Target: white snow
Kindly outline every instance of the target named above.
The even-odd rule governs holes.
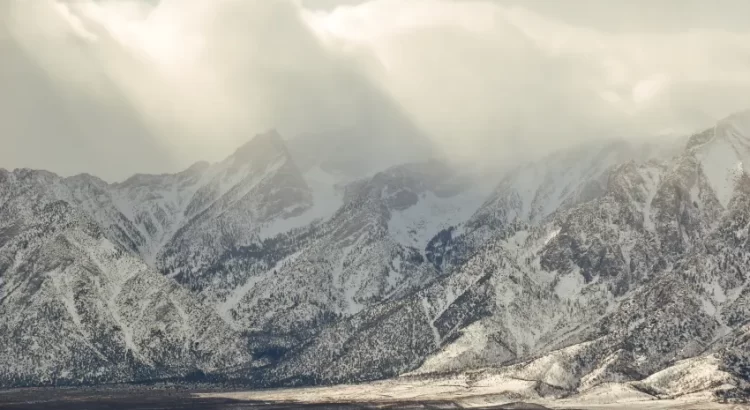
[[[224,301],[216,305],[215,308],[217,312],[231,327],[235,328],[236,326],[235,322],[230,313],[232,309],[236,307],[241,302],[242,298],[250,292],[254,288],[256,284],[272,276],[277,266],[292,262],[299,256],[300,252],[297,252],[283,259],[273,267],[260,274],[251,277],[242,285],[234,289]]]
[[[721,324],[723,321],[720,314],[721,308],[730,298],[720,284],[717,278],[712,278],[710,282],[702,284],[703,288],[707,295],[702,298],[701,300],[704,311],[707,315],[715,317]]]
[[[560,233],[561,229],[559,228],[557,228],[549,233],[545,239],[544,241],[544,245],[546,245],[552,240]]]
[[[492,397],[497,400],[500,395],[508,394],[507,403],[514,397],[540,398],[534,390],[535,382],[527,381],[493,375],[481,375],[471,378],[466,375],[457,375],[428,379],[399,379],[353,385],[341,385],[330,387],[320,387],[289,389],[262,390],[243,392],[213,393],[199,393],[199,397],[230,398],[245,400],[298,402],[313,403],[339,403],[344,402],[363,403],[403,401],[419,401],[427,398],[431,400],[472,401],[485,399]],[[466,408],[476,407],[467,402]]]
[[[612,166],[634,158],[644,159],[638,156],[643,154],[636,146],[622,141],[609,141],[577,148],[555,154],[535,163],[522,167],[501,182],[486,206],[502,208],[507,222],[517,220],[537,223],[562,207],[574,204],[585,191],[601,182],[605,171]]]
[[[750,115],[745,113],[732,116],[718,123],[714,128],[714,136],[710,141],[697,148],[696,157],[701,161],[702,169],[722,206],[726,208],[733,195],[735,182],[738,175],[747,172],[743,165],[750,162]]]
[[[115,208],[133,223],[141,218],[147,218],[154,222],[156,232],[150,234],[141,223],[134,223],[135,227],[147,241],[140,249],[143,258],[149,266],[153,266],[157,254],[167,242],[182,225],[185,217],[184,212],[195,192],[201,187],[200,182],[190,186],[178,185],[174,175],[166,175],[157,183],[132,186],[121,184],[116,184],[111,187],[112,202]],[[168,221],[160,222],[156,215],[161,210],[168,215]]]
[[[520,230],[515,232],[512,236],[505,240],[503,247],[507,251],[512,254],[516,254],[524,251],[523,247],[529,237],[530,233],[528,230]]]
[[[550,353],[515,369],[510,369],[510,374],[514,377],[526,380],[540,380],[550,385],[565,388],[574,388],[578,382],[572,371],[574,367],[570,362],[575,357],[575,353],[585,348],[593,342],[585,342]]]
[[[344,299],[347,303],[347,308],[346,306],[345,312],[350,315],[356,314],[366,307],[365,305],[356,301],[356,295],[362,284],[363,275],[358,275],[353,277],[354,280],[349,280],[341,285],[342,287]]]
[[[336,290],[342,295],[345,302],[342,312],[349,315],[356,314],[366,307],[365,305],[355,300],[357,294],[362,287],[366,278],[366,272],[353,269],[347,265],[358,256],[352,252],[357,252],[366,236],[361,230],[360,235],[355,238],[349,238],[354,240],[334,253],[337,255],[333,258],[337,264],[331,272],[331,281],[335,290]]]
[[[580,403],[586,403],[609,404],[645,401],[651,401],[653,397],[645,393],[639,391],[628,384],[618,383],[605,383],[591,388],[577,395],[572,399]]]
[[[703,147],[704,148],[698,155],[702,165],[703,170],[721,205],[726,208],[733,194],[734,186],[734,165],[737,161],[737,154],[727,140],[718,139]]]
[[[471,189],[450,197],[439,197],[428,191],[421,194],[416,204],[404,210],[392,210],[388,226],[389,233],[398,242],[405,246],[413,247],[421,251],[425,249],[430,240],[440,231],[452,227],[457,227],[470,218],[483,202],[485,196],[478,190]]]
[[[145,240],[145,244],[139,245],[139,252],[147,264],[153,267],[158,254],[180,228],[184,226],[188,219],[206,209],[227,194],[230,200],[242,198],[262,181],[284,165],[289,159],[285,156],[280,154],[270,159],[263,170],[256,164],[239,161],[234,155],[209,166],[198,176],[188,183],[180,179],[182,174],[149,175],[133,177],[143,179],[109,185],[109,196],[111,196],[111,208],[106,208],[98,204],[83,203],[84,207],[94,214],[103,226],[120,225],[115,215],[108,215],[101,209],[113,209],[125,216]],[[286,226],[282,224],[277,227],[271,225],[267,228],[272,231],[276,229],[282,231],[307,224],[324,213],[321,209],[315,208],[313,213],[296,221],[288,221]],[[209,194],[200,208],[192,210],[190,215],[186,214],[187,208],[198,191]],[[156,231],[149,233],[143,223],[137,222],[142,219],[151,220]],[[324,200],[329,197],[324,192],[322,198],[316,198],[325,210],[328,206]]]
[[[642,177],[645,182],[646,198],[643,207],[643,221],[645,229],[653,232],[656,228],[651,210],[652,203],[658,191],[659,181],[659,174],[653,170],[649,169],[641,172]]]
[[[638,409],[662,410],[673,409],[697,409],[710,410],[727,408],[726,404],[715,403],[709,395],[688,395],[680,398],[659,400],[638,390],[630,383],[606,383],[569,397],[541,397],[535,389],[536,381],[523,380],[487,371],[478,371],[451,375],[423,377],[406,377],[390,380],[352,385],[341,385],[337,386],[247,391],[241,392],[199,393],[198,396],[206,398],[225,398],[243,400],[297,403],[382,403],[385,407],[396,402],[419,402],[428,398],[432,400],[442,400],[453,403],[450,408],[489,408],[508,403],[522,401],[553,408],[617,410]]]
[[[559,276],[559,280],[554,290],[558,297],[562,299],[574,299],[579,295],[581,290],[585,284],[584,276],[576,269],[566,274]]]
[[[172,294],[168,296],[171,305],[175,310],[180,318],[180,322],[179,324],[182,329],[182,333],[188,333],[189,331],[191,320],[190,316],[183,309],[178,301],[177,302]],[[189,338],[185,338],[184,344],[184,348],[188,350],[190,340]]]
[[[343,193],[338,187],[342,179],[325,171],[318,167],[314,167],[304,174],[304,179],[311,190],[313,195],[313,206],[300,215],[285,219],[276,220],[260,228],[260,237],[265,238],[272,237],[296,228],[307,226],[315,221],[328,219],[340,208],[343,203]]]
[[[48,276],[52,279],[52,283],[58,291],[68,314],[76,326],[80,329],[82,322],[75,305],[75,300],[72,288],[67,282],[63,273],[54,271],[48,273]]]
[[[429,302],[425,298],[421,298],[420,300],[422,308],[426,318],[428,324],[431,329],[433,336],[435,346],[441,346],[442,339],[438,330],[434,324],[434,319],[430,315],[430,309]]]
[[[461,330],[461,336],[455,341],[447,345],[441,350],[427,358],[415,373],[427,374],[436,371],[444,370],[447,364],[461,355],[467,352],[479,352],[483,350],[487,344],[487,330],[482,322],[476,322]],[[433,325],[433,335],[437,334],[436,342],[438,341],[439,335]],[[425,300],[423,298],[422,302],[424,307]]]
[[[709,283],[709,291],[715,300],[718,304],[722,304],[727,301],[727,296],[724,290],[716,279]]]
[[[106,284],[108,296],[105,300],[107,309],[116,325],[120,328],[126,348],[130,350],[136,355],[142,358],[133,340],[133,333],[131,327],[120,317],[120,308],[116,302],[117,298],[121,291],[123,285],[127,280],[140,273],[145,267],[137,261],[132,259],[124,259],[112,258],[116,251],[113,244],[108,240],[103,238],[93,244],[79,232],[75,232],[70,238],[71,242],[76,244],[79,248],[107,279]],[[113,266],[107,266],[113,259],[115,263]],[[126,272],[125,276],[120,272]]]
[[[721,360],[713,355],[687,359],[678,362],[672,366],[656,373],[644,379],[641,383],[657,391],[661,394],[670,396],[687,394],[702,390],[725,383],[732,383],[732,376],[724,371],[720,370]]]

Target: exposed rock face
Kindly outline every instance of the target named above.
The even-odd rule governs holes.
[[[114,382],[189,375],[196,372],[211,372],[243,364],[251,359],[240,337],[188,291],[172,280],[166,278],[107,238],[102,229],[87,215],[69,203],[55,198],[55,190],[64,186],[60,179],[46,173],[20,171],[4,176],[3,191],[16,191],[12,199],[5,200],[0,208],[2,243],[0,250],[0,315],[3,319],[0,325],[0,381],[10,385]]]
[[[2,383],[40,382],[50,369],[68,382],[87,380],[128,380],[202,372],[269,385],[351,382],[389,377],[407,373],[426,374],[492,367],[505,376],[534,380],[554,392],[588,389],[603,383],[641,380],[647,388],[666,392],[725,382],[742,387],[750,376],[748,351],[750,183],[745,167],[750,159],[750,113],[739,113],[690,138],[676,156],[661,155],[659,150],[618,141],[574,148],[508,173],[491,193],[483,192],[468,176],[437,161],[400,165],[355,181],[344,181],[314,166],[301,172],[276,133],[261,134],[218,165],[198,164],[177,175],[136,176],[123,183],[111,185],[87,175],[64,179],[43,171],[0,172],[0,314],[10,319],[0,325],[3,359],[11,363]],[[53,335],[65,342],[51,355],[42,344]],[[706,372],[705,381],[690,379],[690,368]],[[21,355],[22,346],[41,346]]]
[[[267,134],[259,135],[222,162],[208,169],[203,182],[184,207],[182,224],[156,255],[156,266],[163,272],[172,276],[192,289],[201,291],[218,285],[218,292],[234,284],[217,284],[214,278],[205,276],[209,269],[227,252],[231,252],[243,247],[259,244],[262,240],[261,229],[267,224],[301,215],[312,206],[312,192],[289,155],[279,135],[272,131]]]

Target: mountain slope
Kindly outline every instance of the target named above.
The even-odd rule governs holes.
[[[725,144],[728,139],[741,155],[737,126],[730,126],[731,133],[719,133],[696,149],[695,135],[678,157],[644,161],[613,161],[602,167],[573,160],[578,169],[595,169],[595,173],[579,173],[573,181],[581,188],[594,181],[598,188],[595,195],[581,195],[588,190],[552,182],[547,186],[557,189],[536,207],[533,201],[498,201],[494,195],[475,215],[515,215],[496,224],[479,223],[473,232],[470,224],[447,242],[454,262],[443,266],[443,276],[423,289],[367,309],[322,331],[316,340],[290,352],[270,376],[285,383],[340,382],[394,376],[419,366],[421,373],[453,371],[476,367],[518,364],[506,369],[512,377],[537,380],[559,389],[582,389],[611,381],[638,380],[673,365],[677,361],[712,352],[737,381],[746,378],[747,366],[742,327],[746,321],[744,272],[748,260],[738,243],[745,229],[743,175],[732,161],[724,162],[727,175],[735,176],[732,187],[720,186],[706,173],[705,153],[716,149],[710,143]],[[735,316],[732,323],[717,316],[726,305]],[[552,212],[531,218],[533,209],[543,209],[553,200]],[[461,239],[474,234],[483,239],[461,248]],[[728,188],[731,196],[725,204],[720,198]],[[715,256],[716,248],[730,254]],[[572,192],[568,200],[558,192]]]
[[[500,246],[506,248],[522,236],[516,260],[542,282],[548,282],[558,297],[583,308],[565,317],[569,330],[546,327],[549,342],[529,351],[543,358],[518,366],[519,377],[536,379],[562,388],[586,388],[602,382],[641,379],[678,361],[715,350],[722,365],[741,381],[747,378],[742,330],[747,320],[742,295],[746,288],[747,255],[743,240],[747,216],[747,173],[734,161],[746,154],[745,141],[750,135],[738,133],[748,116],[733,116],[719,123],[716,129],[693,136],[682,154],[671,161],[620,165],[610,175],[605,196],[556,213],[547,221],[529,231],[521,230]],[[487,352],[486,342],[468,341],[477,336],[469,331],[453,346],[448,346],[426,363],[424,371],[444,370],[452,366],[463,368],[467,363],[455,364],[457,348],[463,357]],[[728,146],[732,147],[730,155],[719,162],[709,155]],[[544,352],[568,346],[565,355]]]
[[[11,200],[5,195],[0,207],[0,279],[0,316],[4,319],[0,325],[0,361],[6,364],[0,372],[0,384],[94,383],[181,376],[197,371],[210,372],[241,364],[250,360],[242,339],[177,283],[164,277],[133,256],[125,249],[109,241],[94,221],[75,207],[50,195],[47,184],[56,178],[50,174],[22,171],[2,174],[0,189],[4,194],[14,189],[17,193]]]
[[[112,186],[88,175],[65,179],[42,171],[0,171],[0,313],[11,318],[2,330],[9,346],[1,354],[14,365],[6,380],[41,381],[46,371],[68,380],[129,380],[202,371],[266,386],[362,381],[403,375],[420,376],[477,369],[507,378],[531,381],[540,395],[595,391],[598,386],[626,382],[628,387],[658,396],[723,386],[744,388],[750,374],[748,358],[750,181],[744,165],[750,154],[750,113],[739,113],[692,137],[678,150],[621,141],[608,141],[569,149],[505,174],[492,192],[483,191],[471,176],[437,161],[399,165],[351,182],[313,165],[300,169],[276,133],[261,134],[218,165],[198,164],[177,175],[138,176]],[[21,349],[50,336],[59,334],[80,363],[61,350],[48,357],[42,347],[22,355]],[[40,322],[28,327],[27,317]]]
[[[224,293],[235,285],[233,278],[204,277],[209,267],[216,264],[224,255],[235,251],[240,247],[260,244],[263,239],[308,223],[316,217],[325,217],[334,211],[316,207],[316,201],[336,204],[336,193],[319,184],[315,186],[322,192],[313,192],[291,158],[280,136],[274,130],[258,135],[222,162],[216,164],[198,163],[178,174],[136,175],[121,183],[109,184],[91,175],[83,174],[68,178],[57,178],[52,173],[46,182],[55,198],[69,203],[92,218],[103,230],[108,239],[124,247],[151,266],[197,291],[206,290],[210,295]]]
[[[399,297],[427,283],[438,274],[434,267],[425,260],[424,251],[432,231],[462,220],[467,212],[480,203],[481,195],[473,191],[455,171],[438,161],[395,167],[347,186],[343,206],[328,220],[316,225],[302,237],[293,253],[289,249],[285,258],[261,273],[246,286],[240,287],[223,307],[238,321],[238,327],[283,333],[315,323],[329,321],[340,316],[349,316],[385,300]],[[457,204],[467,205],[464,209]]]
[[[202,277],[208,267],[215,263],[222,254],[260,241],[261,228],[278,220],[288,219],[300,215],[313,206],[313,197],[310,189],[289,155],[279,135],[274,131],[257,136],[225,160],[208,170],[207,180],[194,194],[185,207],[183,216],[185,220],[157,255],[156,265],[159,269],[192,289],[199,290],[212,286],[222,290],[222,284],[212,284],[213,278]]]

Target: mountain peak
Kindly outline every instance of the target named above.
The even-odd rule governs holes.
[[[743,110],[742,110],[731,114],[721,121],[726,121],[730,122],[737,121],[742,121],[746,122],[750,121],[750,108],[747,109]]]
[[[734,146],[738,141],[741,145],[750,146],[750,109],[737,112],[717,121],[715,125],[701,132],[692,135],[689,139],[686,147],[689,151],[692,148],[704,145],[712,141],[721,140],[725,140]]]
[[[238,148],[231,157],[235,164],[251,162],[252,163],[260,162],[265,163],[273,160],[281,156],[289,157],[289,152],[283,139],[274,128],[269,131],[255,135],[252,139]]]
[[[750,110],[744,110],[733,114],[719,121],[712,127],[690,137],[686,147],[687,154],[695,156],[699,162],[702,170],[721,205],[726,208],[735,190],[735,180],[738,175],[744,173],[746,169],[746,164],[750,163]]]
[[[193,163],[193,164],[183,171],[180,173],[187,174],[196,174],[201,173],[205,171],[210,168],[210,163],[206,161],[200,161]]]
[[[257,149],[259,147],[268,145],[277,146],[285,146],[285,142],[279,133],[274,129],[267,130],[268,131],[254,135],[251,139],[237,149],[236,152],[239,152],[244,150],[253,148]]]
[[[744,145],[750,144],[750,109],[735,113],[718,122],[716,128],[716,135],[727,138],[731,138],[736,140]]]

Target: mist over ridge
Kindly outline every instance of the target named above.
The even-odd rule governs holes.
[[[749,31],[734,19],[749,7],[744,2],[728,1],[710,8],[699,2],[681,3],[679,15],[672,15],[668,4],[646,6],[636,2],[607,9],[582,3],[563,9],[543,4],[512,1],[388,0],[356,1],[190,1],[165,0],[67,1],[51,0],[28,2],[13,0],[3,3],[0,38],[3,61],[0,80],[7,92],[1,96],[2,138],[9,148],[0,155],[2,167],[46,168],[68,175],[87,172],[118,181],[136,172],[175,172],[198,160],[219,161],[255,134],[275,127],[286,139],[311,139],[300,146],[337,147],[372,169],[433,156],[449,158],[457,163],[488,168],[538,158],[565,146],[599,139],[684,137],[750,104]],[[566,10],[583,10],[574,16]],[[646,19],[634,13],[642,9]]]

